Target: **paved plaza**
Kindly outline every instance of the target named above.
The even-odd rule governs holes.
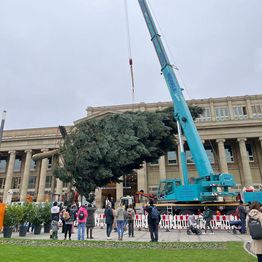
[[[186,230],[172,230],[169,232],[167,232],[163,229],[159,229],[159,241],[162,242],[211,242],[209,241],[217,242],[234,241],[247,242],[251,241],[250,235],[233,234],[232,232],[222,231],[217,231],[213,234],[193,235],[187,235]],[[123,241],[128,241],[149,242],[150,240],[150,233],[146,230],[139,231],[135,229],[135,238],[129,237],[126,232],[124,235]],[[41,233],[40,235],[36,235],[30,232],[28,233],[26,237],[19,237],[18,232],[13,232],[12,238],[29,239],[49,239],[49,234]],[[106,240],[106,229],[96,228],[95,227],[93,235],[96,241]],[[113,231],[111,235],[112,239],[111,241],[117,241],[118,238],[117,233]],[[77,240],[77,228],[74,228],[74,232],[71,238],[73,240]],[[58,240],[64,240],[64,233],[63,235],[59,229]],[[2,238],[4,234],[0,234],[0,238]]]

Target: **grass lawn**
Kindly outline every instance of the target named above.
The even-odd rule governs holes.
[[[167,243],[115,242],[93,241],[60,241],[38,240],[27,240],[9,239],[11,240],[0,239],[0,262],[33,261],[78,262],[86,261],[111,262],[119,262],[137,261],[141,262],[148,261],[152,262],[156,261],[161,262],[165,262],[169,261],[182,262],[188,261],[193,262],[211,262],[215,261],[232,262],[251,262],[257,260],[245,252],[243,248],[243,243],[238,242],[214,243],[209,242],[189,243],[183,243],[179,242]]]

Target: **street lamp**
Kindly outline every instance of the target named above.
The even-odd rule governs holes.
[[[2,114],[2,118],[0,130],[0,145],[1,145],[3,133],[5,121],[6,115],[6,110],[4,110]]]

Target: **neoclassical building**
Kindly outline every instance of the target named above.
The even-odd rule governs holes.
[[[227,172],[234,175],[239,190],[244,186],[253,185],[256,189],[262,182],[262,95],[249,95],[247,96],[229,97],[189,100],[188,104],[202,106],[206,110],[195,122],[214,170],[218,172]],[[41,128],[4,131],[3,138],[0,148],[0,198],[6,201],[9,192],[15,200],[25,201],[26,197],[30,195],[38,201],[48,200],[55,196],[60,196],[68,190],[67,185],[52,176],[52,168],[55,155],[35,161],[31,158],[34,154],[53,150],[58,148],[61,141],[61,136],[57,126],[48,128]],[[137,191],[142,190],[149,193],[156,193],[159,179],[181,177],[180,159],[178,147],[176,151],[168,152],[155,163],[144,163],[143,169],[137,170],[137,174],[127,175],[123,178],[123,184],[110,184],[105,187],[96,190],[96,197],[98,206],[109,193],[117,200],[122,196],[133,194]],[[157,103],[141,103],[133,105],[122,105],[98,107],[88,107],[86,117],[75,121],[75,124],[81,121],[103,116],[109,113],[119,113],[132,110],[147,111],[160,110],[172,106],[172,102],[161,102]],[[190,152],[184,138],[189,175],[193,179],[197,174]],[[70,132],[72,126],[67,128]]]

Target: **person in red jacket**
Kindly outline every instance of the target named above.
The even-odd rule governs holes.
[[[78,240],[84,240],[85,230],[86,226],[86,222],[88,215],[87,211],[84,205],[82,205],[79,209],[76,215],[77,216],[78,224]]]

